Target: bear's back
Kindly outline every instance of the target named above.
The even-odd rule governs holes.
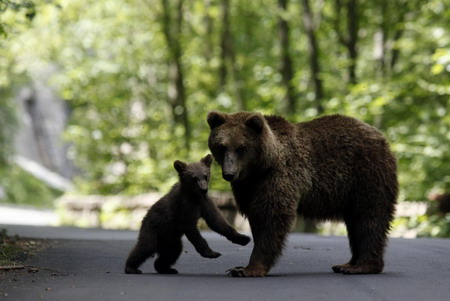
[[[308,122],[296,124],[298,130],[297,135],[307,138],[312,152],[320,160],[325,157],[344,160],[347,164],[351,165],[356,163],[361,159],[367,160],[368,158],[380,153],[390,156],[389,146],[383,134],[375,128],[365,123],[354,118],[340,115],[331,115],[318,118]]]
[[[393,157],[389,149],[389,145],[381,132],[375,128],[365,123],[354,118],[340,115],[328,115],[306,122],[296,124],[297,132],[297,136],[307,140],[314,163],[322,165],[329,164],[328,169],[337,163],[342,170],[359,164],[363,164],[369,161],[377,161],[379,156],[386,157]]]
[[[331,115],[318,118],[311,121],[296,124],[298,131],[297,135],[307,138],[310,155],[309,159],[313,184],[313,199],[327,200],[328,208],[322,212],[318,212],[316,206],[306,200],[303,205],[305,214],[317,217],[329,217],[342,211],[350,192],[364,188],[370,183],[376,183],[381,186],[391,186],[395,196],[397,187],[396,178],[396,161],[383,134],[375,128],[354,118],[338,115]],[[390,199],[396,199],[393,195]]]
[[[300,133],[307,133],[316,137],[313,138],[320,138],[316,135],[327,136],[326,139],[333,139],[336,137],[342,137],[347,136],[355,138],[359,140],[359,138],[366,139],[384,139],[383,134],[375,128],[361,121],[351,117],[337,114],[333,115],[328,115],[317,118],[310,121],[295,124]]]

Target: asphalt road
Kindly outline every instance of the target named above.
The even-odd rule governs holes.
[[[208,232],[203,233],[213,250],[220,252],[222,256],[216,259],[206,259],[197,254],[190,243],[184,241],[185,250],[175,267],[181,273],[177,275],[160,275],[155,273],[152,258],[142,268],[144,275],[127,275],[123,273],[124,262],[138,232],[126,231],[109,231],[0,225],[0,228],[7,228],[9,233],[32,237],[46,237],[52,239],[49,248],[34,257],[28,264],[40,267],[39,272],[31,273],[24,270],[0,274],[0,299],[25,301],[30,300],[149,300],[153,301],[196,300],[327,300],[450,300],[450,240],[436,239],[391,239],[387,250],[385,272],[377,275],[348,275],[336,274],[331,271],[331,265],[346,262],[350,256],[346,237],[331,237],[291,234],[283,256],[267,278],[228,278],[225,272],[228,268],[246,264],[252,249],[252,245],[243,247],[230,243],[214,233]]]

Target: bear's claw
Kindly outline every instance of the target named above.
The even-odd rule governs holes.
[[[226,272],[228,276],[235,277],[246,277],[245,273],[244,272],[244,267],[240,266],[241,267],[237,267],[230,269],[229,268]]]
[[[343,273],[343,269],[346,267],[350,267],[350,264],[347,263],[347,264],[336,265],[332,266],[332,269],[334,273]]]
[[[332,269],[335,273],[341,273],[346,275],[357,274],[376,274],[380,273],[383,269],[383,267],[381,266],[363,264],[359,264],[353,265],[346,263],[348,264],[337,265],[333,266]]]
[[[267,273],[267,270],[250,268],[248,267],[236,267],[226,271],[228,276],[235,277],[265,277]]]

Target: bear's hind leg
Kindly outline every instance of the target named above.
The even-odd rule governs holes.
[[[141,274],[142,272],[138,268],[141,264],[145,262],[148,258],[154,255],[155,250],[155,246],[153,242],[149,241],[139,241],[130,253],[126,262],[125,273],[130,274]]]
[[[394,218],[396,201],[398,194],[398,185],[395,159],[389,150],[387,143],[383,140],[379,140],[368,148],[364,148],[359,157],[360,161],[354,163],[356,164],[353,188],[349,193],[347,206],[344,217],[348,232],[350,245],[353,256],[348,264],[333,267],[333,271],[347,274],[374,274],[382,272],[384,265],[384,252],[387,242],[391,223]]]
[[[176,274],[179,272],[175,269],[170,267],[176,262],[180,255],[182,251],[182,242],[180,238],[178,240],[168,245],[163,247],[158,251],[159,257],[155,260],[154,267],[157,272],[161,274]]]
[[[350,246],[352,253],[352,258],[349,263],[341,265],[333,266],[333,271],[337,273],[350,274],[373,274],[380,273],[384,267],[383,255],[387,240],[387,235],[389,228],[389,221],[385,221],[380,217],[379,219],[375,220],[359,218],[359,221],[347,222],[347,226]]]
[[[336,273],[342,273],[347,269],[351,268],[357,261],[359,256],[359,251],[357,247],[357,233],[355,233],[355,229],[356,229],[351,219],[346,217],[345,222],[347,230],[349,243],[351,252],[352,253],[352,257],[348,263],[336,265],[332,266],[332,270]]]

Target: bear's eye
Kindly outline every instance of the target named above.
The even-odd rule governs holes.
[[[217,150],[220,154],[224,154],[226,151],[226,146],[224,144],[220,144],[217,146]]]
[[[245,147],[242,145],[236,148],[236,152],[238,155],[242,155],[245,151]]]

